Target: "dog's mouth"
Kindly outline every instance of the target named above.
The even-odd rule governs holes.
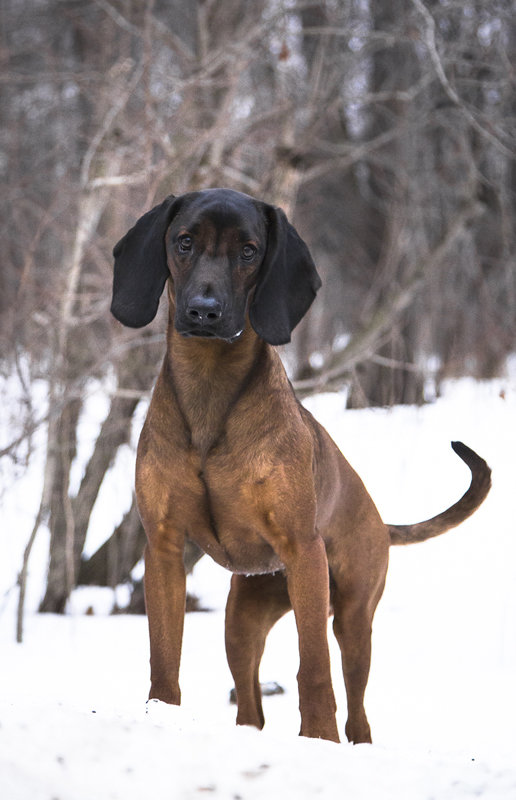
[[[227,342],[231,344],[238,340],[243,335],[243,329],[239,330],[234,334],[229,336],[214,332],[208,328],[200,328],[176,329],[185,338],[216,339]]]

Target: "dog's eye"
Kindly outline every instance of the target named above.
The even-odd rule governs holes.
[[[255,246],[248,244],[243,247],[241,253],[243,259],[248,261],[253,259],[256,254],[257,250]]]
[[[179,252],[184,253],[189,252],[192,248],[192,238],[188,235],[183,235],[178,238]]]

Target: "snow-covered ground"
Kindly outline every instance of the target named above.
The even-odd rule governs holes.
[[[35,615],[43,583],[47,538],[40,533],[31,559],[29,602],[23,645],[15,644],[16,573],[38,503],[41,477],[37,459],[29,472],[3,470],[0,515],[0,793],[2,800],[126,800],[211,797],[232,800],[282,796],[283,800],[348,797],[352,800],[450,800],[516,797],[516,472],[516,377],[485,383],[463,380],[447,384],[443,397],[427,407],[345,412],[342,396],[317,396],[306,404],[327,427],[364,480],[387,522],[414,522],[438,512],[458,498],[468,485],[468,470],[448,446],[451,439],[461,439],[485,457],[493,469],[493,490],[480,511],[458,529],[423,545],[392,549],[387,587],[375,619],[372,668],[366,701],[375,744],[355,747],[299,738],[296,682],[297,660],[295,624],[290,614],[271,632],[263,662],[262,681],[279,681],[287,693],[265,699],[266,728],[262,732],[234,727],[235,708],[227,702],[232,683],[223,652],[223,610],[229,575],[205,558],[197,566],[190,586],[214,612],[187,615],[182,662],[182,708],[145,703],[148,686],[148,638],[145,618],[107,615],[113,596],[108,592],[77,592],[67,617]],[[131,491],[131,455],[125,452],[114,469],[112,481],[100,499],[91,536],[92,550],[123,510]],[[329,629],[342,736],[346,714],[339,656]],[[98,610],[93,617],[81,613],[90,603]],[[84,420],[85,439],[96,427]]]

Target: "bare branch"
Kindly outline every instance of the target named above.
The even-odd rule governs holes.
[[[413,4],[423,17],[425,21],[425,34],[424,39],[433,65],[442,87],[450,101],[459,108],[473,127],[482,137],[486,139],[498,150],[504,155],[513,158],[516,156],[516,150],[507,148],[500,140],[498,136],[493,135],[490,131],[480,124],[453,87],[447,77],[440,57],[438,51],[435,36],[435,22],[431,14],[422,1],[423,0],[412,0]]]
[[[88,189],[96,189],[108,187],[112,187],[138,185],[145,183],[149,180],[150,172],[154,172],[159,171],[161,165],[154,165],[151,169],[137,173],[126,175],[118,175],[99,177],[90,180],[88,184]]]
[[[411,276],[403,286],[393,292],[372,314],[365,324],[352,337],[346,346],[341,350],[332,354],[322,369],[321,373],[312,378],[294,382],[294,389],[302,395],[315,391],[324,391],[353,370],[359,362],[371,359],[382,338],[411,303],[423,284],[429,279],[430,275],[444,263],[446,254],[470,222],[484,212],[484,208],[479,202],[466,207],[458,213],[442,240],[428,256],[416,266]]]
[[[92,162],[98,151],[101,143],[111,128],[115,120],[118,115],[126,105],[130,97],[143,76],[145,64],[141,63],[135,70],[125,90],[120,92],[116,99],[110,106],[89,145],[82,162],[80,180],[80,185],[84,188],[88,187],[89,179],[89,175]],[[130,63],[128,62],[121,65],[125,70],[130,67]]]

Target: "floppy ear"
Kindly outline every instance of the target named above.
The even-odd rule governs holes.
[[[268,222],[268,237],[267,248],[250,309],[250,321],[257,334],[271,345],[285,344],[290,341],[292,331],[308,310],[314,299],[321,282],[307,246],[290,223],[282,210],[272,206],[265,206]]]
[[[115,260],[111,312],[124,325],[136,328],[144,326],[153,320],[157,312],[160,297],[169,274],[167,263],[165,244],[165,236],[167,228],[180,205],[180,199],[170,195],[160,204],[141,217],[136,223],[114,247],[113,254]]]

